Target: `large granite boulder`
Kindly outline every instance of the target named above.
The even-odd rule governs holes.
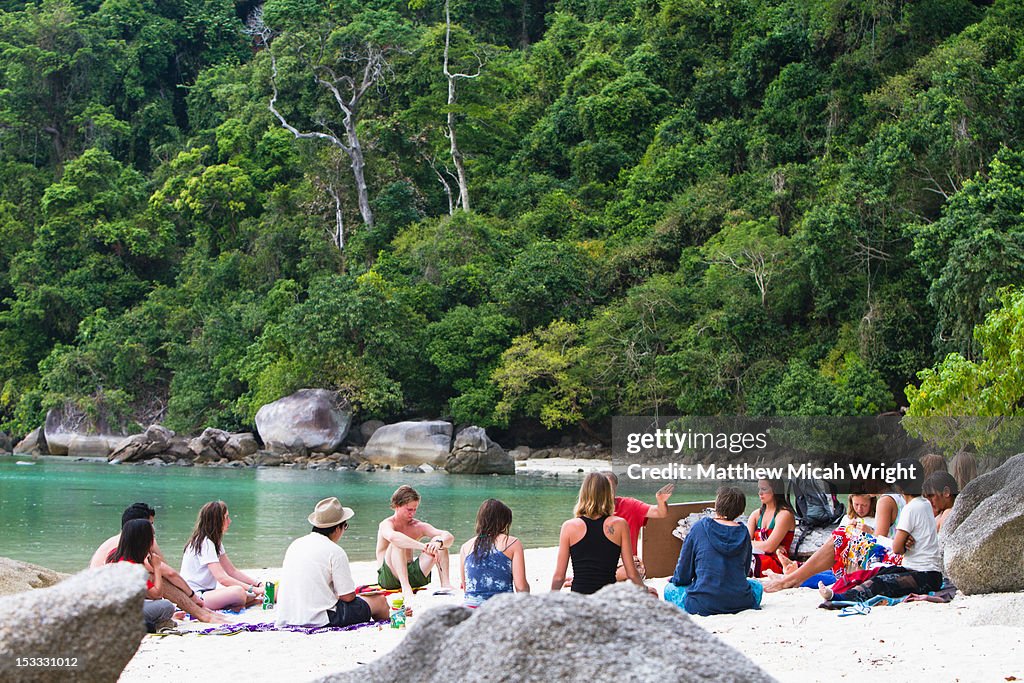
[[[363,458],[376,464],[396,466],[428,464],[437,468],[445,467],[450,450],[453,428],[451,423],[444,421],[423,421],[419,422],[402,422],[383,426],[376,430],[368,441],[363,451]]]
[[[349,405],[337,392],[320,389],[300,389],[291,395],[262,406],[258,411],[255,418],[257,429],[261,439],[268,449],[295,452],[308,451],[326,453],[335,452],[344,440],[351,423],[352,415]]]
[[[161,425],[155,424],[149,426],[145,432],[125,438],[110,454],[107,458],[112,462],[130,462],[138,460],[145,460],[157,456],[170,450],[175,440],[175,432]],[[187,452],[187,444],[183,438],[178,440]]]
[[[501,446],[491,440],[484,429],[476,426],[471,426],[462,430],[457,434],[451,451],[446,460],[445,468],[449,473],[474,474],[515,474],[515,461]]]
[[[142,602],[145,589],[145,569],[126,563],[118,563],[82,572],[54,586],[0,598],[0,612],[4,617],[0,622],[0,681],[51,682],[81,681],[86,682],[116,681],[137,650],[146,630],[142,615]],[[75,666],[44,668],[18,667],[16,658],[45,657],[74,660]]]
[[[630,584],[613,584],[590,596],[569,593],[497,595],[476,610],[455,606],[438,607],[421,616],[401,644],[387,656],[356,670],[334,675],[323,680],[336,682],[399,681],[408,680],[412,671],[418,683],[471,683],[500,680],[513,681],[581,681],[738,682],[775,680],[746,657],[697,625],[679,607],[646,595]]]
[[[949,518],[943,527],[940,540],[944,545],[944,562],[946,573],[961,592],[971,594],[1019,591],[1024,584],[1024,454],[1018,454],[996,469],[971,481],[957,497]]]
[[[49,454],[43,429],[44,428],[40,427],[35,429],[27,435],[19,442],[14,446],[13,453],[21,455],[44,455]]]
[[[102,409],[99,418],[94,419],[70,404],[60,408],[50,409],[47,413],[43,430],[49,455],[63,455],[81,457],[107,457],[121,442],[128,435],[120,425],[113,424],[102,416]]]
[[[60,573],[40,566],[3,557],[0,557],[0,596],[21,592],[32,589],[52,586],[67,578],[67,574]]]

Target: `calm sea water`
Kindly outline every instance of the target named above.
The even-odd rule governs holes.
[[[85,567],[97,546],[119,530],[121,511],[135,501],[146,502],[156,509],[157,541],[172,564],[177,564],[199,508],[208,501],[220,499],[228,504],[233,523],[223,542],[233,562],[240,567],[280,567],[289,542],[310,530],[306,518],[318,500],[333,495],[357,512],[341,543],[352,560],[373,560],[377,523],[390,514],[389,495],[402,483],[414,485],[423,497],[418,516],[439,528],[451,530],[460,544],[473,533],[477,508],[488,496],[501,499],[513,510],[513,534],[522,538],[526,547],[556,546],[561,523],[571,515],[582,475],[547,478],[532,476],[483,476],[381,472],[299,471],[279,468],[239,469],[119,466],[93,462],[76,462],[61,458],[39,458],[31,465],[17,465],[18,456],[0,456],[0,556],[31,562],[60,571],[73,572]],[[659,484],[623,481],[619,492],[652,502]],[[672,502],[713,498],[713,489],[695,488],[676,492]]]

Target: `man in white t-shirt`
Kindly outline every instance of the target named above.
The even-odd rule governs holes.
[[[343,507],[335,496],[320,501],[308,519],[313,528],[310,533],[292,542],[285,554],[275,611],[277,625],[316,626],[344,626],[387,618],[389,610],[386,600],[382,595],[360,597],[355,595],[355,587],[346,552],[337,544],[355,513],[351,508]]]
[[[819,584],[819,590],[826,600],[864,602],[876,596],[899,598],[912,594],[923,594],[939,590],[942,586],[942,557],[939,546],[935,516],[930,502],[921,496],[923,481],[923,468],[916,459],[899,460],[895,465],[902,466],[904,474],[895,484],[906,502],[897,519],[892,549],[895,553],[904,555],[901,566],[885,566],[872,578],[859,585],[838,594],[833,594],[830,588]]]

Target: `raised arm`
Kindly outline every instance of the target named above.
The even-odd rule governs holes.
[[[163,559],[158,552],[151,552],[147,558],[144,566],[152,574],[153,578],[152,582],[153,584],[152,588],[147,587],[147,594],[152,599],[158,599],[162,597],[163,587],[163,577],[161,567],[163,563]]]
[[[668,517],[668,506],[667,502],[674,490],[674,484],[667,484],[656,493],[656,498],[657,504],[648,508],[647,517],[660,519]]]

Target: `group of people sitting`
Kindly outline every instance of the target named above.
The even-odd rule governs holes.
[[[879,594],[896,599],[910,593],[936,591],[943,582],[937,530],[959,491],[957,481],[943,469],[924,479],[922,466],[911,468],[914,475],[896,482],[896,490],[851,495],[848,513],[828,542],[801,565],[788,557],[797,518],[778,481],[758,481],[759,510],[749,517],[746,527],[736,521],[746,508],[746,495],[737,487],[723,486],[717,492],[713,517],[702,518],[689,531],[664,597],[693,615],[732,613],[759,607],[763,593],[801,585],[817,585],[825,599],[862,601]],[[378,524],[376,550],[378,588],[357,593],[346,552],[339,544],[356,512],[333,497],[322,499],[307,518],[312,530],[289,545],[284,558],[277,596],[276,625],[341,627],[388,618],[387,592],[402,592],[408,615],[415,590],[429,584],[436,566],[443,592],[452,592],[449,555],[455,536],[416,517],[421,495],[405,484],[390,497],[391,515]],[[262,599],[265,585],[233,566],[221,543],[232,522],[226,503],[217,500],[203,505],[182,556],[180,574],[167,564],[154,535],[155,510],[141,502],[124,510],[121,533],[105,541],[95,552],[90,566],[126,561],[144,566],[149,574],[143,617],[151,631],[173,616],[176,606],[201,621],[219,623],[227,620],[214,610],[244,608]],[[562,524],[551,590],[590,594],[617,581],[627,580],[658,595],[644,584],[644,566],[636,555],[640,529],[648,519],[667,517],[672,484],[657,491],[655,505],[615,495],[618,479],[610,473],[589,473],[581,484],[573,517]],[[511,534],[512,511],[493,497],[479,506],[475,535],[459,547],[460,573],[465,605],[473,609],[499,593],[530,591],[522,542]]]
[[[384,594],[401,591],[409,615],[414,591],[429,584],[436,567],[443,593],[456,590],[451,582],[449,553],[455,536],[416,517],[421,495],[412,487],[403,484],[391,496],[392,514],[378,524],[376,551],[379,588],[357,593],[347,555],[339,543],[356,512],[333,497],[321,500],[307,518],[311,531],[288,545],[281,570],[275,617],[278,626],[345,626],[387,618],[390,609]],[[122,561],[143,565],[149,574],[143,613],[148,628],[154,631],[181,609],[202,622],[222,623],[228,620],[215,610],[244,608],[262,599],[265,585],[235,567],[224,550],[223,539],[232,522],[226,503],[215,500],[201,507],[194,529],[183,551],[180,574],[166,562],[154,535],[155,510],[145,503],[132,504],[122,513],[122,531],[104,542],[95,552],[89,566]],[[553,589],[560,590],[567,584],[573,592],[590,594],[620,578],[643,586],[643,565],[634,553],[640,529],[648,518],[665,517],[672,485],[658,490],[656,506],[614,495],[617,478],[610,473],[587,475],[579,492],[574,518],[562,525]],[[523,545],[511,532],[512,513],[506,504],[490,498],[481,505],[477,515],[476,534],[459,549],[464,605],[473,609],[500,592],[529,592]],[[566,569],[571,558],[574,576],[566,579]]]
[[[718,489],[714,518],[704,518],[691,528],[664,596],[690,613],[702,615],[732,613],[760,606],[762,594],[799,586],[817,586],[827,608],[836,603],[862,603],[880,595],[892,599],[937,591],[943,586],[942,557],[938,534],[956,499],[961,484],[943,467],[923,461],[899,460],[907,476],[896,480],[891,489],[851,494],[847,513],[826,543],[801,564],[788,556],[796,523],[795,513],[784,494],[782,482],[761,480],[757,483],[761,508],[749,517],[746,531],[734,520],[746,508],[743,492],[729,486]]]

